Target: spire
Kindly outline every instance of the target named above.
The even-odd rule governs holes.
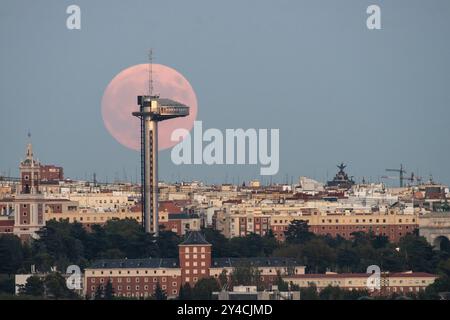
[[[31,134],[28,130],[27,138],[28,136],[28,141],[26,153],[26,158],[28,159],[32,159],[33,157],[32,145],[31,140]]]

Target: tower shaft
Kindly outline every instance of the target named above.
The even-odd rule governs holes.
[[[159,232],[158,206],[159,202],[158,177],[158,122],[179,117],[184,117],[189,115],[189,107],[175,101],[168,99],[162,99],[157,96],[138,96],[139,111],[131,113],[141,120],[141,160],[142,220],[143,226],[146,232],[155,234],[157,236]]]
[[[143,184],[142,182],[143,190],[143,220],[145,231],[158,235],[158,157],[158,121],[153,120],[151,116],[147,115],[142,119],[144,132],[143,137],[143,153],[144,157],[143,166]]]

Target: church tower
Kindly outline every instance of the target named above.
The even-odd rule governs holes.
[[[26,154],[26,158],[21,162],[19,167],[21,182],[21,187],[20,192],[22,194],[39,194],[40,169],[40,163],[34,159],[32,146],[31,141],[27,145]]]

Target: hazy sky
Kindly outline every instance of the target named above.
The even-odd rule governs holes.
[[[83,178],[95,172],[100,180],[128,177],[134,180],[139,166],[139,154],[122,146],[112,138],[103,125],[100,104],[105,87],[114,76],[126,67],[146,62],[147,48],[154,47],[156,62],[175,68],[189,80],[198,97],[198,120],[202,120],[204,128],[280,128],[280,171],[275,180],[284,180],[286,174],[295,178],[304,175],[323,180],[334,175],[337,162],[347,162],[349,175],[376,180],[385,173],[384,168],[403,165],[427,179],[431,172],[436,180],[450,184],[450,0],[343,1],[256,0],[222,1],[199,0],[181,1],[80,1],[32,1],[2,0],[0,6],[0,173],[17,175],[18,161],[24,157],[27,131],[31,131],[35,153],[42,162],[63,165],[66,176]],[[160,152],[160,178],[165,179],[199,179],[215,182],[246,180],[259,175],[259,166],[175,166],[170,162],[170,150]],[[380,4],[382,12],[382,30],[369,31],[366,26],[366,7],[371,4]],[[66,7],[75,3],[81,7],[82,28],[77,32],[66,29]]]

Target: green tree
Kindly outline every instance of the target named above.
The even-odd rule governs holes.
[[[105,300],[110,300],[114,299],[114,289],[112,284],[110,280],[107,281],[104,292],[104,296]]]
[[[94,294],[94,300],[103,300],[104,298],[104,290],[102,286],[100,285],[98,285]]]
[[[155,300],[167,300],[167,296],[166,292],[162,289],[160,284],[159,281],[156,285],[155,291],[153,296]]]
[[[189,283],[188,282],[186,283],[180,287],[178,299],[181,300],[192,300],[193,296],[193,291]]]
[[[60,273],[56,272],[52,272],[45,277],[44,282],[45,287],[47,296],[54,299],[73,299],[78,297],[73,291],[68,288],[66,284],[66,280]]]
[[[329,285],[320,291],[319,296],[320,300],[343,300],[344,298],[344,290],[337,286],[333,286]]]
[[[15,274],[19,268],[23,267],[24,257],[22,245],[20,240],[17,236],[9,234],[2,234],[0,237],[0,273],[11,274]]]
[[[285,281],[283,279],[280,272],[278,270],[277,272],[277,276],[275,281],[274,284],[277,285],[279,291],[288,291],[289,289],[289,284]]]
[[[19,290],[20,294],[33,296],[44,297],[45,293],[45,289],[44,282],[40,277],[33,275],[28,278],[24,286]]]
[[[228,271],[225,268],[220,274],[218,277],[219,284],[221,288],[227,287],[229,283]]]
[[[400,253],[404,258],[405,262],[404,269],[431,273],[435,272],[435,268],[438,264],[435,253],[433,251],[433,247],[428,243],[424,237],[418,236],[414,234],[408,234],[400,240],[399,246],[400,248]]]
[[[159,236],[156,241],[159,256],[162,256],[168,258],[177,258],[178,256],[178,245],[181,241],[180,237],[175,233],[171,231],[160,231]]]
[[[301,220],[293,220],[288,227],[288,228],[285,232],[285,238],[287,243],[290,244],[300,244],[304,243],[308,241],[314,237],[314,234],[309,231],[309,226],[307,221]]]
[[[0,274],[0,294],[14,294],[15,292],[15,280],[14,275]]]
[[[259,269],[253,266],[248,262],[244,262],[234,268],[230,275],[232,285],[235,286],[243,285],[244,286],[257,286],[259,289],[263,286],[260,279],[261,273]]]
[[[220,290],[216,279],[212,277],[208,277],[210,278],[203,278],[197,281],[193,289],[193,295],[194,299],[199,300],[211,300],[212,298],[212,293]]]
[[[318,300],[319,298],[317,291],[317,288],[315,284],[310,284],[308,287],[300,289],[300,299],[303,300]]]

